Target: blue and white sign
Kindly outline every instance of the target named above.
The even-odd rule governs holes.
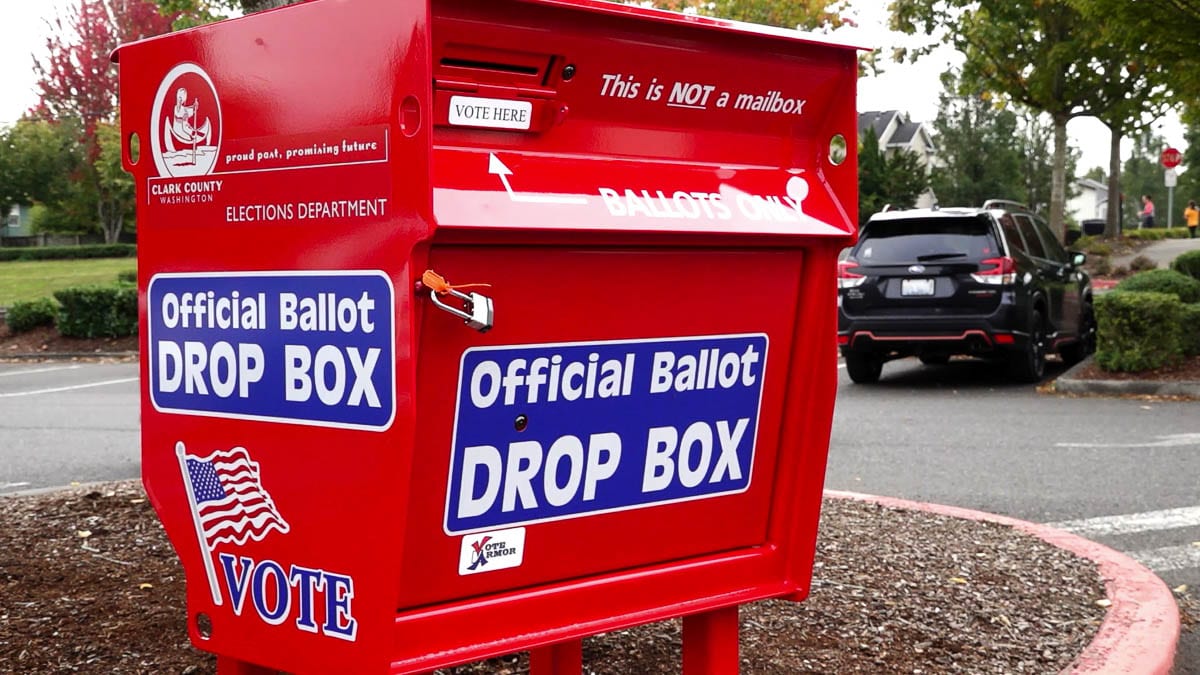
[[[392,281],[381,272],[294,271],[154,275],[148,289],[149,389],[154,407],[164,412],[282,422],[342,428],[384,430],[390,426],[395,415],[394,309]]]
[[[750,485],[768,343],[766,334],[491,347],[467,349],[461,361],[444,528],[449,535],[721,496],[745,491]]]

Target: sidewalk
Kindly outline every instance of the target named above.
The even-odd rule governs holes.
[[[1165,239],[1153,242],[1142,249],[1132,253],[1113,257],[1111,262],[1114,268],[1122,266],[1128,268],[1131,261],[1138,256],[1146,256],[1156,263],[1159,268],[1166,269],[1177,256],[1188,251],[1200,249],[1200,236],[1195,239]]]

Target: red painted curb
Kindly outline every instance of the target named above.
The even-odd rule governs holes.
[[[1107,597],[1112,603],[1094,639],[1063,673],[1075,674],[1094,673],[1168,675],[1172,671],[1180,629],[1178,605],[1163,581],[1144,566],[1127,556],[1110,548],[1064,531],[1030,522],[963,508],[841,491],[825,490],[825,497],[866,501],[889,507],[930,512],[951,517],[1002,524],[1035,536],[1050,544],[1094,561],[1106,586]]]

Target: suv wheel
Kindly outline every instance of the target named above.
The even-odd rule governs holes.
[[[865,384],[877,382],[881,374],[883,363],[883,358],[872,354],[850,353],[844,355],[848,375],[854,383]]]
[[[1078,341],[1064,347],[1060,351],[1064,363],[1068,366],[1075,365],[1094,352],[1096,347],[1096,325],[1093,307],[1089,304],[1085,306],[1080,321],[1080,333]]]
[[[1031,383],[1040,382],[1045,372],[1046,341],[1045,330],[1041,313],[1035,310],[1032,314],[1030,321],[1029,336],[1023,349],[1012,356],[1011,369],[1013,376],[1021,382]]]

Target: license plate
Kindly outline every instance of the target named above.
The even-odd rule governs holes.
[[[934,295],[935,289],[935,279],[927,278],[925,279],[903,279],[901,283],[901,292],[902,296],[930,296]]]

